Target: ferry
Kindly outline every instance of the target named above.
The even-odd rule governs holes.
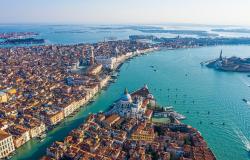
[[[168,111],[173,109],[173,106],[166,106],[165,108],[164,106],[164,111]]]
[[[242,99],[243,101],[249,105],[250,105],[250,101],[249,101],[246,99]]]

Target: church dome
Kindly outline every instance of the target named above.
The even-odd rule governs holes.
[[[123,101],[127,101],[131,102],[132,100],[131,96],[128,92],[127,88],[126,88],[123,95],[122,94],[121,100]]]

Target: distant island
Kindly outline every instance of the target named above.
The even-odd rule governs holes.
[[[213,29],[210,31],[221,32],[225,32],[238,33],[250,33],[250,30],[248,29],[240,28],[238,29]]]
[[[218,34],[212,33],[208,33],[207,31],[197,30],[173,30],[157,29],[139,29],[138,31],[145,33],[165,33],[176,34],[180,34],[180,35],[182,34],[193,35],[205,37],[211,36],[216,37],[214,36],[219,36]]]
[[[159,38],[155,36],[151,35],[132,35],[128,38],[132,41],[151,40],[156,44],[153,44],[159,47],[178,48],[186,48],[201,47],[208,46],[227,45],[239,45],[250,44],[250,38],[226,38],[220,37],[212,38],[208,37],[200,38],[191,38],[178,36],[174,38],[167,38],[163,37]]]
[[[34,32],[3,32],[5,33],[0,33],[0,39],[13,39],[26,38],[35,36],[39,35],[38,33]]]
[[[151,29],[155,29],[159,30],[164,28],[160,27],[154,26],[137,26],[130,25],[126,26],[116,26],[118,27],[111,26],[107,26],[95,27],[91,27],[91,29],[104,30],[125,30],[123,29],[130,30],[142,30]]]
[[[27,38],[23,38],[25,39],[8,39],[2,42],[0,42],[0,45],[6,45],[11,44],[9,45],[24,44],[41,44],[45,43],[45,40],[43,39]]]
[[[228,58],[222,56],[222,50],[218,59],[212,60],[205,62],[200,63],[203,64],[201,65],[206,64],[207,67],[216,69],[217,70],[225,71],[238,72],[250,72],[250,58],[245,58],[233,57],[235,56]]]

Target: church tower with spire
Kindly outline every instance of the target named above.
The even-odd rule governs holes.
[[[91,52],[90,61],[90,65],[94,65],[95,63],[94,50],[93,46],[92,48],[91,46]]]
[[[222,61],[223,59],[222,55],[222,51],[221,49],[219,60]]]
[[[80,54],[79,65],[82,66],[84,65],[84,61],[86,57],[86,50],[84,47],[82,50],[82,53]]]

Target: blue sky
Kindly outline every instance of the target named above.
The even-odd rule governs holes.
[[[210,24],[237,25],[245,25],[250,26],[250,0],[0,0],[0,23],[69,23],[92,24],[125,24],[123,23],[132,24],[156,24],[172,22],[183,23]]]

